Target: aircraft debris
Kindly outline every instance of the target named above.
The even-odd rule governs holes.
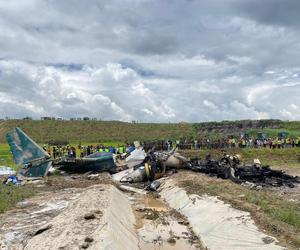
[[[249,182],[273,186],[287,186],[293,188],[296,183],[300,183],[300,180],[298,176],[292,176],[287,174],[280,170],[274,170],[267,166],[262,166],[259,160],[257,159],[254,160],[252,165],[241,165],[240,161],[238,156],[232,156],[225,154],[219,161],[213,160],[209,154],[203,162],[197,159],[190,160],[189,168],[195,171],[217,176],[226,179],[230,179],[237,183]]]
[[[17,172],[16,171],[9,167],[4,166],[0,166],[0,176],[5,175],[13,175]]]
[[[30,177],[44,177],[46,176],[51,165],[50,155],[45,151],[26,134],[19,128],[17,127],[11,132],[6,135],[7,141],[10,147],[14,160],[16,164],[21,166],[23,168],[20,172],[23,176]]]
[[[144,150],[143,148],[139,147],[132,151],[128,157],[126,157],[125,162],[128,168],[132,168],[142,163],[145,159],[147,155]]]
[[[58,167],[62,170],[69,172],[86,173],[84,172],[95,171],[99,172],[102,171],[108,171],[112,173],[116,172],[117,167],[114,162],[113,158],[113,154],[109,152],[96,152],[92,154],[85,157],[79,158],[71,157],[67,156],[55,162],[54,165]]]

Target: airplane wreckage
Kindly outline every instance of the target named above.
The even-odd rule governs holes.
[[[259,160],[255,159],[252,165],[242,165],[239,155],[231,156],[225,153],[221,159],[215,161],[209,154],[204,160],[194,159],[188,159],[177,153],[175,149],[169,152],[157,151],[153,148],[146,153],[142,147],[138,146],[129,154],[117,155],[106,152],[97,152],[81,158],[69,157],[63,157],[57,161],[52,161],[49,154],[45,151],[25,133],[19,128],[14,128],[13,131],[7,134],[7,141],[10,147],[15,163],[21,166],[20,174],[25,177],[45,177],[51,167],[73,173],[96,172],[107,171],[113,174],[113,179],[122,183],[151,182],[150,189],[156,189],[160,185],[157,180],[167,174],[169,170],[186,169],[230,180],[237,183],[250,182],[262,185],[294,187],[300,180],[299,176],[291,176],[279,170],[274,170],[267,166],[262,166]]]

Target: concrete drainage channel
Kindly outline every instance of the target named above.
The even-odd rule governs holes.
[[[163,181],[161,186],[157,193],[142,194],[140,190],[133,194],[134,188],[130,187],[128,189],[132,192],[126,194],[133,208],[136,220],[136,229],[139,240],[139,249],[155,249],[213,249],[211,250],[222,249],[227,250],[258,249],[269,250],[286,249],[276,244],[279,242],[274,238],[265,234],[258,229],[248,212],[241,211],[233,208],[216,197],[208,196],[189,195],[172,180],[166,180]]]
[[[179,213],[174,209],[170,208],[163,200],[153,196],[153,194],[127,193],[127,196],[132,206],[135,215],[137,236],[139,240],[139,248],[145,250],[150,250],[154,249],[165,250],[171,249],[175,250],[190,249],[204,249],[199,239],[193,232],[187,220]]]
[[[186,217],[190,223],[193,230],[201,238],[203,245],[209,249],[239,250],[242,249],[262,249],[267,250],[286,249],[276,244],[279,242],[274,238],[265,234],[258,229],[251,217],[249,213],[234,208],[220,200],[216,197],[207,195],[201,196],[186,193],[184,189],[178,187],[173,180],[166,180],[163,187],[160,191],[160,195],[166,200],[168,204]]]

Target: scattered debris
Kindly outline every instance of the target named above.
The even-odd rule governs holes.
[[[177,244],[176,243],[176,240],[173,235],[172,237],[171,235],[171,237],[167,239],[167,242],[173,245]]]
[[[160,181],[156,180],[154,181],[150,184],[150,190],[154,191],[158,191],[156,190],[160,187],[161,183]]]
[[[94,213],[88,213],[84,215],[84,219],[89,220],[95,219],[96,217]]]
[[[81,244],[81,248],[83,249],[87,249],[89,247],[89,243],[87,242],[85,242]]]
[[[84,241],[90,243],[94,241],[95,240],[91,237],[87,236],[88,237],[85,237]]]
[[[24,200],[19,202],[16,204],[16,207],[22,209],[27,208],[30,204],[28,201]]]
[[[43,226],[37,230],[37,231],[33,233],[33,237],[34,236],[38,235],[52,228],[53,225],[51,224],[47,224]]]
[[[101,175],[97,174],[90,174],[92,175],[88,175],[87,179],[91,180],[95,180],[99,179],[99,176]]]
[[[16,175],[11,175],[3,182],[7,185],[14,185],[18,186],[23,184],[22,182],[23,180],[18,178]]]
[[[120,185],[119,188],[120,189],[123,191],[132,192],[141,194],[145,194],[148,192],[142,189],[137,188],[130,186],[124,185]]]
[[[263,237],[262,240],[265,244],[270,244],[274,242],[274,238],[267,236],[265,237]]]
[[[16,171],[9,167],[4,166],[0,166],[0,176],[3,175],[15,175],[16,173]]]

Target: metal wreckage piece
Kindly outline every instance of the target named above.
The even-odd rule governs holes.
[[[146,155],[144,161],[140,164],[135,166],[130,170],[125,170],[123,176],[116,178],[121,182],[127,182],[131,183],[147,181],[153,181],[158,179],[164,176],[169,169],[173,169],[186,168],[188,165],[189,160],[177,153],[173,150],[169,152],[158,152],[151,149]]]

